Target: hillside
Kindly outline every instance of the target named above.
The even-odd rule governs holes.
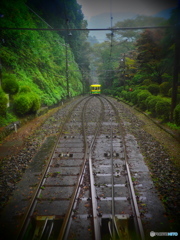
[[[67,95],[72,96],[79,95],[82,91],[82,77],[78,65],[75,60],[74,55],[68,43],[65,43],[64,38],[54,31],[44,31],[40,30],[36,31],[30,30],[9,30],[7,29],[0,32],[1,38],[1,53],[0,58],[2,67],[1,72],[1,83],[2,87],[12,78],[18,85],[18,90],[13,93],[11,91],[11,87],[9,84],[7,92],[4,87],[3,89],[6,93],[10,93],[10,107],[13,107],[14,102],[19,96],[21,94],[25,92],[29,92],[33,95],[34,93],[38,97],[42,106],[47,105],[49,106],[55,104],[62,99],[67,97]],[[25,3],[25,0],[21,0],[15,1],[11,0],[7,1],[4,0],[0,2],[1,16],[0,20],[2,27],[15,28],[43,28],[48,29],[48,26],[29,10]],[[3,115],[7,115],[7,108],[5,111],[0,108],[1,120]],[[2,101],[2,97],[3,92],[0,89],[0,101]],[[69,83],[69,95],[67,91],[67,79]]]

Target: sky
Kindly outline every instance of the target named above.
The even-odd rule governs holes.
[[[88,28],[107,28],[111,27],[111,15],[113,18],[112,25],[119,21],[130,18],[130,19],[134,18],[138,15],[144,15],[149,16],[156,15],[160,13],[162,17],[166,12],[167,14],[166,10],[177,7],[178,3],[178,0],[77,0],[78,4],[82,5],[82,11],[86,20],[88,21]],[[102,39],[104,39],[103,33],[100,33],[93,31],[89,35],[94,36],[101,42]]]
[[[132,13],[142,15],[152,15],[156,14],[161,11],[166,9],[176,7],[178,3],[178,0],[77,0],[77,1],[81,6],[82,4],[82,10],[86,19],[88,20],[92,17],[100,14],[109,12],[109,14],[112,10],[112,13],[127,13]]]

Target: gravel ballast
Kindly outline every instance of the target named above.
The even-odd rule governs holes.
[[[123,103],[117,101],[113,99],[122,117],[127,134],[131,134],[135,137],[141,153],[142,153],[149,168],[150,173],[160,199],[163,203],[166,210],[165,214],[167,215],[172,226],[172,231],[177,231],[178,227],[178,222],[180,222],[180,208],[179,204],[180,200],[180,172],[178,167],[172,162],[172,158],[179,160],[180,153],[179,142],[166,132],[156,126],[153,122],[137,111]],[[39,118],[30,122],[23,128],[18,130],[17,134],[14,133],[2,142],[1,146],[0,146],[7,155],[1,155],[0,164],[0,186],[1,210],[3,212],[7,208],[9,203],[23,175],[27,174],[25,170],[29,167],[35,156],[49,137],[56,139],[60,125],[63,120],[69,106],[77,100],[74,100],[62,107],[57,108],[50,116],[48,114],[46,120],[44,119],[36,125],[36,122]],[[27,129],[33,129],[27,134],[26,135]]]

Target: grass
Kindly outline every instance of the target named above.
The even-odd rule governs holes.
[[[136,179],[134,178],[135,177],[131,177],[133,183]]]
[[[174,123],[169,122],[167,123],[166,123],[168,127],[172,129],[173,130],[180,130],[180,126],[178,126]]]
[[[17,121],[18,121],[18,119],[13,113],[7,112],[6,117],[1,117],[0,115],[0,127],[6,126],[11,123]]]

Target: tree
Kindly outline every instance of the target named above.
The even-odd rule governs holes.
[[[53,105],[59,101],[67,95],[66,80],[66,59],[68,59],[68,70],[70,71],[69,78],[69,90],[72,96],[82,93],[82,76],[81,74],[73,53],[70,47],[58,33],[54,31],[37,31],[15,30],[4,30],[0,32],[0,45],[1,49],[2,75],[2,81],[4,85],[6,81],[5,74],[16,74],[16,79],[20,87],[23,85],[27,85],[31,88],[33,92],[41,96],[43,105]],[[30,28],[49,28],[45,22],[30,10],[25,3],[27,0],[16,0],[18,1],[10,0],[8,1],[4,0],[0,0],[0,6],[1,10],[4,15],[1,19],[1,27]],[[14,86],[11,81],[11,90],[14,91]],[[67,56],[66,53],[66,45],[67,47]],[[9,86],[8,89],[6,91],[10,90]],[[10,86],[9,82],[7,85]]]
[[[77,0],[67,0],[69,1],[63,0],[28,0],[27,4],[31,6],[48,23],[54,28],[61,28],[66,30],[57,33],[66,40],[65,41],[70,47],[73,52],[75,60],[78,64],[81,72],[84,76],[84,73],[88,74],[89,70],[90,63],[89,54],[90,50],[90,46],[87,42],[88,35],[88,31],[75,31],[71,32],[67,29],[79,29],[87,27],[87,22],[84,18],[81,7],[77,2]],[[89,78],[89,76],[86,77]],[[83,68],[82,66],[83,63]]]
[[[136,18],[132,19],[125,19],[124,21],[120,21],[115,24],[114,28],[118,28],[125,27],[123,28],[130,27],[136,27],[155,26],[160,26],[166,24],[166,22],[164,18],[158,17],[146,16],[142,15],[138,15]],[[122,30],[116,31],[114,32],[114,36],[117,40],[121,39],[125,39],[125,38],[132,42],[134,42],[139,38],[139,34],[143,31],[140,29],[136,29],[138,30]]]
[[[161,42],[163,38],[164,34],[164,30],[145,30],[140,36],[136,43],[138,53],[137,58],[141,71],[145,72],[150,75],[151,75],[152,80],[160,84],[162,83],[163,79],[162,80],[162,75],[166,72],[167,68],[166,59],[163,59],[162,49]]]
[[[3,74],[2,88],[4,92],[8,94],[13,95],[17,93],[19,89],[18,80],[17,82],[17,77],[13,74],[5,74],[4,76]]]
[[[171,22],[174,26],[174,42],[175,46],[174,53],[174,64],[173,81],[172,97],[171,112],[171,118],[170,116],[171,121],[173,120],[173,116],[174,110],[176,106],[177,102],[177,97],[178,79],[180,71],[180,44],[179,40],[180,32],[180,1],[179,4],[177,8],[173,11],[170,20],[170,24]]]

